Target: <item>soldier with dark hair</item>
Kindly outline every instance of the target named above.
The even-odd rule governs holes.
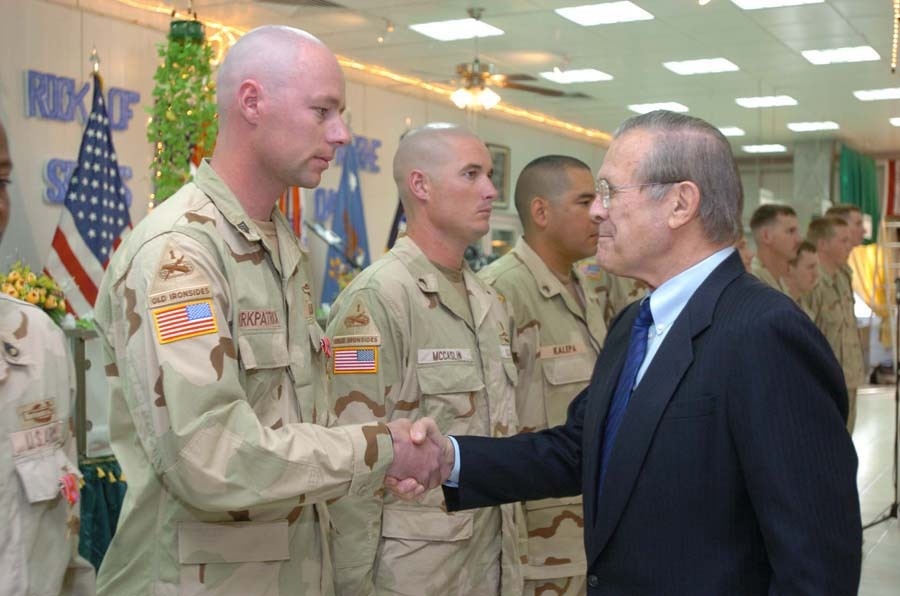
[[[751,265],[751,273],[761,280],[774,288],[787,293],[782,279],[787,273],[788,261],[795,256],[801,240],[796,213],[790,206],[777,204],[766,204],[757,208],[751,216],[750,225],[756,243],[757,253]]]

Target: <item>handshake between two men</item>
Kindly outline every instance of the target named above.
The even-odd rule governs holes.
[[[455,462],[455,451],[451,441],[441,433],[433,419],[426,417],[415,421],[400,419],[387,423],[392,438],[394,457],[385,477],[385,485],[395,496],[407,500],[412,500],[426,491],[438,487],[449,478]]]

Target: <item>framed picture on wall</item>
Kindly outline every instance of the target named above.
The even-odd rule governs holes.
[[[510,178],[510,147],[491,143],[486,143],[486,146],[491,156],[493,164],[493,174],[491,179],[498,192],[498,195],[493,204],[494,209],[507,209],[509,205],[510,199],[509,176]]]

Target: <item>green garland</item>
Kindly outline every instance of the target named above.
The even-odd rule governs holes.
[[[203,155],[210,155],[217,132],[214,83],[211,74],[212,47],[204,40],[203,25],[198,21],[172,21],[167,42],[158,45],[158,54],[161,60],[154,76],[156,84],[153,91],[154,105],[149,111],[152,115],[148,126],[148,140],[155,145],[155,154],[151,166],[155,191],[152,197],[157,205],[170,196],[190,179],[190,157],[195,148]]]

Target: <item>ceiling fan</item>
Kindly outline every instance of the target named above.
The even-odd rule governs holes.
[[[519,81],[538,81],[536,77],[525,73],[509,74],[495,73],[493,64],[482,63],[477,56],[471,63],[462,63],[457,65],[456,70],[462,86],[473,87],[494,86],[535,93],[550,97],[566,97],[587,99],[592,97],[580,92],[570,93],[546,87],[523,83]]]
[[[450,97],[460,109],[490,109],[500,102],[500,96],[490,89],[491,86],[535,93],[548,97],[562,97],[587,99],[591,97],[581,92],[570,93],[551,88],[525,83],[521,81],[538,81],[536,77],[525,73],[511,74],[496,73],[492,64],[481,62],[478,56],[478,37],[475,37],[475,57],[472,62],[458,64],[456,68],[460,86]],[[472,19],[481,20],[483,8],[467,8],[467,13]]]

